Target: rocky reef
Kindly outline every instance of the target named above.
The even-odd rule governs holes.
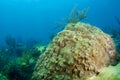
[[[42,43],[40,44],[35,44],[34,46],[23,48],[22,49],[21,55],[17,56],[15,55],[17,55],[21,52],[18,52],[18,49],[16,49],[12,48],[11,50],[12,45],[8,45],[10,46],[7,48],[8,47],[3,47],[2,50],[0,45],[0,80],[30,80],[33,72],[34,71],[34,67],[36,63],[38,58],[39,58],[39,54],[40,56],[45,50],[46,46],[47,45]],[[11,44],[12,44],[12,38],[11,38],[7,40],[9,41],[8,42]],[[16,53],[11,53],[13,52],[13,49],[15,52]],[[24,45],[26,46],[27,44],[25,43]],[[30,42],[29,44],[31,44]],[[15,47],[17,48],[17,46]]]
[[[116,62],[117,56],[116,50],[113,42],[109,35],[105,34],[103,31],[96,27],[91,25],[79,22],[77,23],[70,23],[66,26],[64,30],[58,33],[49,44],[46,49],[46,50],[39,58],[36,65],[33,73],[32,80],[86,80],[87,78],[98,74],[101,68],[103,68],[113,64]]]

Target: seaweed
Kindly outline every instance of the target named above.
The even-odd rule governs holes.
[[[88,8],[86,8],[81,11],[78,10],[76,5],[72,10],[68,18],[68,23],[76,23],[83,20],[87,18],[87,16]]]
[[[74,6],[69,15],[68,18],[63,19],[63,21],[61,22],[56,22],[56,27],[54,27],[54,29],[58,29],[58,28],[63,27],[68,24],[71,23],[76,23],[81,21],[87,19],[87,15],[88,11],[89,8],[85,8],[82,10],[81,11],[76,8],[79,6]],[[64,28],[62,28],[62,29],[63,29]]]
[[[17,57],[12,60],[11,59],[8,63],[6,62],[7,63],[3,62],[5,63],[4,65],[4,67],[2,63],[1,66],[3,66],[3,67],[0,71],[5,75],[7,76],[9,80],[30,80],[30,79],[32,75],[32,73],[34,69],[35,64],[40,54],[40,53],[41,52],[36,49],[31,49],[33,50],[27,49],[29,50],[25,50],[22,55],[21,57]],[[35,56],[36,55],[38,56]]]
[[[34,69],[34,67],[39,56],[40,55],[44,52],[46,48],[46,44],[43,45],[42,43],[38,45],[38,43],[33,44],[31,47],[28,47],[27,44],[28,43],[25,43],[22,45],[18,42],[17,41],[16,39],[10,36],[5,39],[7,43],[6,42],[7,46],[3,47],[0,48],[0,76],[1,74],[8,78],[8,80],[30,80]],[[21,53],[20,51],[21,55],[19,56],[15,56],[16,55],[20,54],[19,53],[18,50],[19,52],[18,47],[19,48],[21,49],[22,46],[22,51]],[[15,52],[13,56],[13,54],[11,50],[11,47],[14,51],[15,49]],[[14,43],[15,40],[15,45],[13,49],[13,44],[11,43]],[[27,46],[27,47],[23,47],[23,46]],[[1,80],[1,77],[0,79]]]

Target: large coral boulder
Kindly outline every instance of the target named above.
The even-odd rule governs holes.
[[[88,77],[98,74],[99,70],[102,68],[114,63],[114,62],[116,58],[116,53],[114,45],[112,40],[109,35],[106,34],[96,27],[92,26],[88,24],[78,22],[78,23],[75,24],[71,23],[66,26],[65,29],[57,34],[52,41],[48,46],[46,49],[46,51],[40,56],[36,65],[35,68],[32,78],[32,80],[84,80]]]

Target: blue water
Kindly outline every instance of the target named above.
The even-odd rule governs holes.
[[[56,29],[54,28],[58,25],[55,23],[59,22],[64,23],[64,19],[66,19],[69,15],[72,9],[77,5],[77,10],[82,10],[86,8],[88,9],[87,17],[88,18],[82,21],[84,22],[96,26],[102,29],[104,32],[109,33],[110,27],[112,27],[119,32],[115,31],[114,30],[113,34],[111,30],[112,37],[115,43],[116,50],[119,54],[120,52],[120,4],[120,0],[0,0],[0,80],[2,80],[6,77],[10,80],[30,80],[36,63],[39,56],[40,55],[46,50],[47,45],[43,43],[49,43],[54,35],[60,31],[65,27],[65,25],[60,27]],[[99,72],[95,70],[96,74],[99,74]],[[39,48],[40,50],[37,49]]]
[[[120,0],[0,0],[0,39],[1,43],[7,35],[11,35],[14,37],[20,37],[26,40],[32,38],[38,40],[45,41],[45,42],[50,40],[50,38],[49,38],[52,34],[57,33],[57,31],[52,29],[57,25],[55,23],[60,21],[68,16],[70,12],[75,5],[78,5],[78,9],[81,10],[85,8],[89,8],[88,15],[87,13],[88,18],[87,18],[86,22],[99,27],[102,29],[104,26],[113,25],[118,26],[114,18],[116,15],[119,19],[120,17],[120,11],[119,7],[120,3]]]

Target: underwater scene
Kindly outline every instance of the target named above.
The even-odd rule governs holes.
[[[0,80],[120,80],[120,8],[119,10],[120,4],[120,0],[0,0]]]

